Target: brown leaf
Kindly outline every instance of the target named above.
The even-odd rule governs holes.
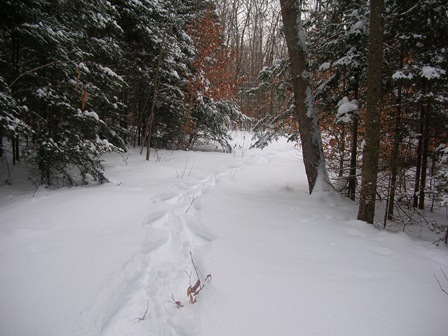
[[[201,284],[200,280],[198,279],[194,286],[191,288],[191,292],[194,293],[196,293]]]

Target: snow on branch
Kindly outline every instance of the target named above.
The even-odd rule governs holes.
[[[357,100],[348,101],[348,97],[344,96],[338,103],[338,109],[335,121],[337,123],[347,123],[351,122],[353,115],[357,112],[359,108],[359,104]]]

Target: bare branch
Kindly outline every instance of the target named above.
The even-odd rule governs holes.
[[[43,68],[50,66],[54,64],[60,63],[62,62],[51,62],[34,68],[27,71],[26,71],[18,76],[12,83],[11,81],[10,87],[11,87],[21,78],[26,75],[34,72]]]
[[[191,250],[190,252],[190,256],[192,264],[196,273],[198,279],[200,279],[199,271],[197,266],[195,265],[194,261]]]
[[[404,12],[400,13],[392,14],[385,17],[385,19],[388,19],[398,17],[403,17],[408,15],[413,11],[419,6],[421,1],[418,1],[416,4]]]

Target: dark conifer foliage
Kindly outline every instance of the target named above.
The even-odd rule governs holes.
[[[185,141],[185,128],[188,121],[187,112],[191,107],[189,103],[188,79],[195,70],[193,66],[197,51],[187,28],[196,17],[213,8],[210,1],[173,1],[151,0],[127,1],[80,0],[70,1],[48,0],[5,0],[0,7],[2,18],[0,26],[0,102],[1,106],[0,153],[4,159],[12,154],[14,161],[24,155],[36,172],[35,179],[37,183],[52,184],[60,183],[69,184],[93,178],[101,182],[106,180],[101,162],[101,155],[108,151],[124,151],[128,145],[182,148]],[[218,101],[213,105],[204,107],[204,113],[212,108],[211,115],[226,115],[213,120],[206,118],[202,121],[204,138],[211,134],[221,147],[228,149],[226,126],[216,128],[217,123],[230,122],[242,116],[231,112],[236,108],[225,109]]]
[[[106,151],[118,149],[104,138],[99,137],[100,132],[107,132],[108,126],[101,118],[119,108],[119,101],[115,102],[110,92],[119,88],[123,83],[123,79],[107,66],[104,58],[99,61],[94,52],[101,48],[114,48],[112,39],[107,36],[106,32],[118,29],[109,11],[113,13],[112,7],[101,1],[80,2],[40,1],[31,2],[13,1],[5,10],[10,19],[2,27],[2,37],[0,41],[2,45],[1,74],[7,85],[5,92],[9,92],[20,107],[21,112],[17,116],[29,129],[26,140],[26,158],[39,174],[36,178],[38,183],[50,184],[61,178],[73,183],[71,168],[76,167],[83,179],[89,175],[101,182],[105,180],[99,156]],[[2,110],[4,114],[13,112]]]

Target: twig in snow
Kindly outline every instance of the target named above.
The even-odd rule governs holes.
[[[194,261],[191,250],[190,252],[190,256],[192,264],[196,273],[198,279],[200,279],[199,271],[197,266],[195,265]]]
[[[142,317],[138,317],[130,320],[129,322],[131,322],[137,320],[139,322],[144,320],[148,311],[149,307],[149,301],[148,299],[147,304],[146,311],[144,313]]]
[[[169,302],[174,304],[178,307],[176,308],[182,308],[183,306],[183,304],[179,301],[175,300],[174,295],[175,294],[172,294],[171,299]]]
[[[128,159],[129,157],[124,155],[120,153],[121,156],[126,165],[128,165]]]
[[[192,170],[195,165],[195,162],[193,162],[193,164],[191,166],[187,176],[189,177],[191,174]]]
[[[235,169],[233,174],[232,179],[235,180],[235,177],[238,171],[239,170]]]
[[[190,205],[188,207],[185,212],[185,213],[189,213],[188,212],[192,206],[195,201],[195,200],[199,198],[199,196],[195,196],[191,197],[189,196]]]
[[[189,287],[191,287],[191,274],[192,276],[191,272],[188,273],[185,269],[185,272],[189,279]]]
[[[194,267],[197,278],[197,280],[194,286],[191,286],[191,273],[186,275],[189,275],[189,281],[190,285],[187,290],[187,295],[191,301],[189,302],[193,304],[196,303],[196,298],[195,298],[203,288],[204,287],[201,282],[198,267],[195,265],[191,251],[190,252],[190,256],[193,267]]]
[[[175,166],[174,168],[177,174],[177,178],[183,178],[185,176],[188,165],[188,157],[185,163],[185,165],[182,172],[179,172]]]
[[[39,187],[36,187],[32,197],[33,199],[38,191]]]
[[[197,302],[196,297],[199,293],[204,287],[203,283],[201,281],[201,276],[199,270],[194,261],[191,250],[190,253],[191,262],[194,268],[197,278],[197,280],[193,286],[192,283],[192,279],[191,281],[192,272],[188,272],[186,270],[185,272],[189,279],[189,286],[187,289],[187,297],[188,297],[191,304],[193,304]],[[210,284],[212,278],[210,273],[204,280],[204,282],[209,282]],[[172,296],[172,303],[176,303],[177,304],[174,298],[174,296]]]
[[[448,295],[448,291],[442,287],[442,286],[439,280],[436,275],[437,274],[433,274],[436,279],[437,283],[438,283],[441,290],[447,295]],[[448,283],[448,278],[446,274],[441,267],[441,272],[442,272],[444,276]]]

